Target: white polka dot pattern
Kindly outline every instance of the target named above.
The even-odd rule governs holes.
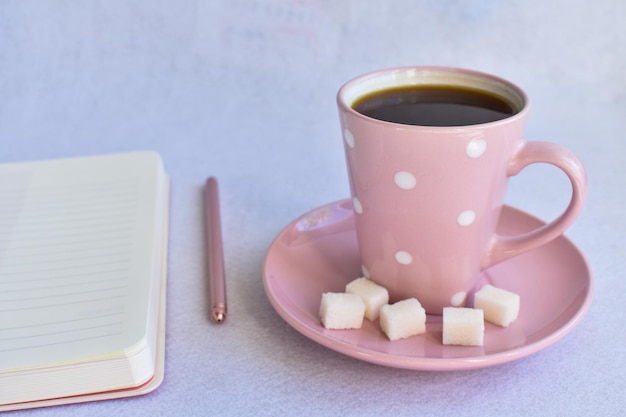
[[[353,205],[354,211],[358,214],[362,214],[363,212],[363,208],[361,203],[358,198],[354,197],[353,200]]]
[[[487,144],[484,140],[480,139],[474,139],[467,145],[466,152],[467,155],[472,158],[477,158],[483,155],[486,150]]]
[[[363,276],[367,278],[370,278],[370,276],[369,272],[365,266],[366,265],[361,265],[361,268]]]
[[[457,221],[460,226],[468,226],[472,224],[474,222],[475,218],[475,213],[470,210],[466,210],[468,211],[464,211],[458,216]]]
[[[458,307],[464,304],[467,295],[466,292],[458,292],[452,296],[450,300],[450,304],[455,307]]]
[[[409,190],[415,187],[417,182],[415,176],[409,172],[403,171],[398,171],[394,176],[394,181],[396,185],[400,188],[405,190]]]
[[[344,128],[344,139],[346,143],[350,148],[354,148],[355,147],[355,143],[353,133],[352,135],[351,131],[346,128],[345,130]]]
[[[408,171],[400,170],[395,173],[393,179],[395,185],[402,190],[411,190],[415,188],[417,184],[417,179],[415,175]],[[478,138],[470,141],[465,148],[466,155],[471,158],[477,158],[483,155],[487,148],[487,144],[485,140]],[[475,212],[471,210],[465,210],[458,215],[456,220],[458,225],[463,227],[467,227],[473,224],[476,218]],[[397,251],[395,254],[395,259],[399,264],[408,265],[413,262],[413,257],[408,251]],[[346,128],[343,133],[345,143],[351,151],[355,147],[355,139],[351,131]],[[467,295],[465,292],[460,292],[453,295],[450,301],[453,306],[459,306],[463,304]],[[354,210],[358,215],[363,214],[364,209],[361,202],[357,197],[353,197],[352,201]],[[369,274],[365,266],[362,266],[363,275],[368,278]]]
[[[412,258],[411,254],[405,251],[400,251],[396,252],[395,257],[397,262],[403,265],[407,265],[411,264],[413,259]]]

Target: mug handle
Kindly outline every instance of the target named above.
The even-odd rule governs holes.
[[[570,180],[572,187],[571,199],[567,208],[558,218],[532,231],[516,236],[494,236],[491,240],[487,254],[482,263],[482,268],[485,269],[504,260],[545,244],[558,237],[568,228],[581,211],[587,193],[587,181],[586,172],[580,160],[570,151],[566,148],[557,144],[546,142],[529,141],[522,144],[508,166],[507,173],[509,177],[516,175],[526,166],[536,163],[547,163],[555,166],[562,170]]]

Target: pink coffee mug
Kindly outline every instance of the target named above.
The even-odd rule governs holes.
[[[445,306],[463,306],[483,270],[499,262],[545,244],[561,235],[580,213],[586,194],[586,175],[583,165],[573,153],[558,144],[525,141],[523,132],[529,109],[529,100],[522,90],[508,81],[481,72],[441,67],[409,67],[381,70],[360,76],[346,83],[339,91],[337,96],[354,211],[358,243],[364,274],[388,289],[392,302],[412,297],[420,301],[428,313],[440,314]],[[368,117],[352,109],[355,102],[371,93],[413,85],[454,87],[485,91],[512,104],[513,114],[498,121],[453,127],[421,126],[394,123]],[[537,230],[517,236],[498,236],[495,231],[509,179],[532,163],[549,163],[561,169],[569,178],[572,188],[571,202],[561,216]]]

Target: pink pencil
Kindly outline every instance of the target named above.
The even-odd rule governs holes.
[[[227,309],[226,302],[226,293],[223,248],[220,221],[218,186],[216,178],[210,177],[206,180],[205,193],[205,205],[207,240],[207,255],[209,272],[208,273],[211,308],[211,319],[216,323],[222,323],[226,318]]]

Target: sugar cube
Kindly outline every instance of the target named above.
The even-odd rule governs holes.
[[[502,327],[506,327],[518,317],[520,304],[520,298],[518,294],[486,284],[475,294],[474,303],[474,307],[483,310],[485,320]]]
[[[358,294],[340,293],[333,293],[329,292],[323,294],[320,305],[319,314],[321,321],[325,328],[330,329],[356,329],[361,328],[365,312],[365,304],[362,298]]]
[[[482,346],[484,337],[484,319],[483,310],[470,308],[448,307],[443,308],[443,345],[450,345]]]
[[[380,309],[380,318],[379,322],[382,330],[387,336],[392,341],[409,337],[415,335],[425,333],[426,314],[424,309],[416,298],[412,298],[403,300],[391,305],[387,304]]]
[[[366,318],[372,321],[378,319],[380,308],[388,303],[389,299],[389,295],[387,289],[364,277],[354,280],[346,285],[346,292],[356,294],[362,297],[366,307],[365,314]]]

